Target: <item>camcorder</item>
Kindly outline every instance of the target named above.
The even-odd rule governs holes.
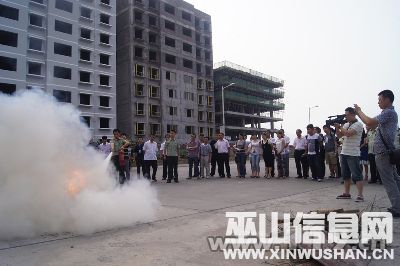
[[[330,127],[335,125],[333,124],[338,124],[342,125],[346,123],[345,116],[343,113],[342,115],[339,115],[329,116],[327,121],[326,119],[326,125],[328,125]]]

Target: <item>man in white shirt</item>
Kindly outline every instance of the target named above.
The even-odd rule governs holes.
[[[214,145],[218,153],[217,161],[218,163],[218,170],[220,178],[225,178],[224,168],[224,164],[225,166],[228,179],[229,178],[231,178],[229,162],[229,155],[230,147],[229,142],[225,139],[224,138],[224,133],[219,133],[218,138],[218,140]]]
[[[299,129],[297,129],[296,132],[297,137],[294,139],[294,143],[293,144],[295,148],[295,150],[294,154],[297,172],[297,177],[299,178],[303,178],[307,179],[309,174],[308,164],[307,159],[305,152],[307,144],[307,140],[306,138],[302,136],[302,131]]]
[[[103,136],[102,138],[102,142],[101,143],[98,147],[99,149],[105,156],[106,157],[110,154],[112,150],[111,149],[111,144],[107,142],[107,136]]]
[[[166,180],[168,175],[168,166],[166,158],[166,155],[164,154],[165,142],[169,140],[170,136],[171,135],[167,134],[166,133],[164,142],[161,143],[160,152],[162,158],[163,164],[163,169],[162,180]]]
[[[350,107],[345,109],[346,122],[343,126],[339,124],[335,124],[337,136],[344,138],[341,152],[340,157],[342,175],[344,182],[345,192],[337,197],[337,199],[351,199],[350,190],[351,183],[351,179],[356,182],[356,186],[358,191],[358,195],[355,201],[358,202],[364,202],[363,191],[363,179],[359,156],[360,156],[360,142],[362,137],[363,129],[363,124],[356,119],[356,112],[354,108]]]
[[[155,183],[157,181],[156,177],[157,167],[157,155],[158,147],[156,142],[154,141],[155,137],[154,135],[150,135],[150,140],[145,143],[143,147],[144,156],[145,174],[144,174],[150,181],[150,167],[152,167],[153,171],[152,175],[152,179]]]
[[[289,177],[289,158],[290,150],[289,146],[290,142],[290,138],[289,137],[285,135],[285,133],[284,129],[281,129],[282,133],[283,131],[283,136],[285,143],[285,148],[283,154],[282,152],[283,163],[284,173],[284,177]]]

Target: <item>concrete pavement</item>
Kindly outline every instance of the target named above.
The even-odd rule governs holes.
[[[239,261],[225,261],[222,252],[211,252],[206,241],[207,236],[225,236],[227,222],[225,211],[255,211],[268,214],[273,211],[284,212],[310,211],[320,209],[363,209],[374,203],[374,210],[383,211],[390,206],[382,185],[365,184],[365,202],[357,203],[352,200],[335,200],[336,196],[343,192],[339,179],[329,179],[319,183],[308,180],[294,178],[282,179],[223,179],[218,178],[197,180],[184,180],[187,175],[187,165],[179,166],[180,180],[179,184],[160,182],[152,184],[157,191],[161,205],[157,212],[157,219],[150,223],[133,225],[126,228],[120,228],[83,236],[69,234],[49,235],[36,238],[5,242],[0,242],[0,265],[167,265],[293,265],[288,261],[269,261],[259,260]],[[371,261],[369,265],[398,265],[400,260],[400,221],[397,218],[394,222],[394,237],[395,261]],[[236,177],[236,165],[231,164],[232,175]],[[294,161],[291,161],[291,176],[295,174]],[[355,186],[351,193],[355,196]]]

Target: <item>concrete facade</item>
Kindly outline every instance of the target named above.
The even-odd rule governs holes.
[[[154,134],[158,140],[171,129],[175,129],[178,133],[177,137],[179,142],[187,141],[191,132],[198,134],[212,135],[214,131],[214,115],[212,53],[211,20],[210,16],[194,8],[194,6],[181,0],[120,0],[117,4],[117,81],[118,127],[133,137],[142,136],[148,138],[150,134]]]
[[[112,129],[116,127],[116,17],[116,0],[16,0],[12,1],[0,0],[0,92],[12,94],[17,91],[35,88],[39,88],[54,96],[61,102],[71,103],[81,111],[83,121],[87,123],[92,133],[93,137],[98,138],[104,135],[112,136]]]
[[[214,69],[215,96],[216,106],[216,125],[220,130],[225,131],[224,134],[234,140],[238,139],[240,133],[247,135],[255,134],[259,136],[268,129],[275,133],[274,122],[283,121],[283,112],[285,106],[282,101],[284,97],[284,81],[282,80],[236,64],[226,61],[215,64]],[[225,125],[223,125],[222,98],[222,87],[224,87],[224,103]],[[265,125],[269,122],[269,128]]]

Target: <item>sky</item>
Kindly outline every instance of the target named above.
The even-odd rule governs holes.
[[[315,125],[323,127],[328,116],[344,113],[344,109],[357,103],[367,115],[374,116],[380,113],[377,94],[384,89],[391,89],[395,95],[395,109],[400,100],[400,1],[391,0],[230,0],[185,0],[212,17],[213,45],[213,57],[214,63],[227,60],[238,64],[284,80],[285,96],[284,101],[286,108],[283,122],[278,122],[274,127],[283,127],[289,137],[294,138],[296,129],[300,127],[305,133],[308,122],[308,107],[319,105],[311,110],[311,122]]]

